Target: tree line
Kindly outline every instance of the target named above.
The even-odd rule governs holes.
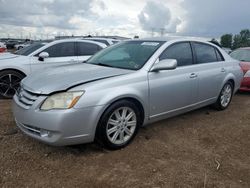
[[[221,42],[220,42],[222,47],[233,49],[233,50],[238,48],[245,47],[250,47],[250,30],[248,29],[244,29],[243,31],[242,29],[240,33],[235,35],[231,34],[225,34],[221,36]]]

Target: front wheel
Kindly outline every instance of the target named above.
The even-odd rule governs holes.
[[[226,109],[229,105],[231,101],[233,94],[233,84],[231,82],[227,82],[223,87],[218,98],[216,103],[214,105],[217,110],[222,110]]]
[[[20,85],[21,80],[25,77],[24,75],[16,71],[8,70],[0,72],[0,97],[7,99],[9,99],[13,97]]]
[[[100,144],[109,149],[119,149],[124,147],[128,145],[133,139],[137,133],[140,125],[142,121],[141,122],[140,112],[136,105],[133,103],[127,100],[123,100],[116,102],[113,104],[105,111],[100,120],[97,128],[96,139]]]

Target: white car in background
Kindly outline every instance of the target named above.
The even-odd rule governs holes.
[[[85,38],[82,39],[86,40],[90,40],[98,42],[103,43],[108,46],[112,45],[116,43],[120,42],[120,40],[110,38],[106,38],[92,37],[89,37]]]
[[[94,54],[107,46],[102,43],[89,40],[75,39],[66,39],[64,40],[57,40],[50,43],[35,43],[31,45],[16,52],[15,54],[7,53],[0,55],[0,97],[7,98],[12,98],[19,86],[21,80],[26,76],[37,71],[43,71],[47,68],[54,66],[65,65],[80,63],[87,60]]]
[[[32,43],[30,42],[26,42],[21,44],[17,44],[13,47],[17,50],[19,50],[26,47],[30,46]]]

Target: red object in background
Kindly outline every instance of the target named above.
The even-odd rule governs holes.
[[[243,79],[241,83],[240,91],[250,91],[250,62],[241,62],[240,65],[243,71],[244,75]]]
[[[6,48],[0,48],[0,53],[5,52],[6,52]]]
[[[240,65],[244,74],[243,81],[242,79],[241,85],[239,90],[242,91],[250,91],[250,47],[245,47],[247,48],[241,48],[237,49],[230,54],[233,58],[238,60],[240,61]]]

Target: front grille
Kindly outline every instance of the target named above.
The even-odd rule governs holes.
[[[17,92],[17,96],[19,103],[23,108],[28,109],[30,108],[37,99],[40,96],[37,94],[35,94],[31,92],[24,89],[25,88],[20,87]]]

